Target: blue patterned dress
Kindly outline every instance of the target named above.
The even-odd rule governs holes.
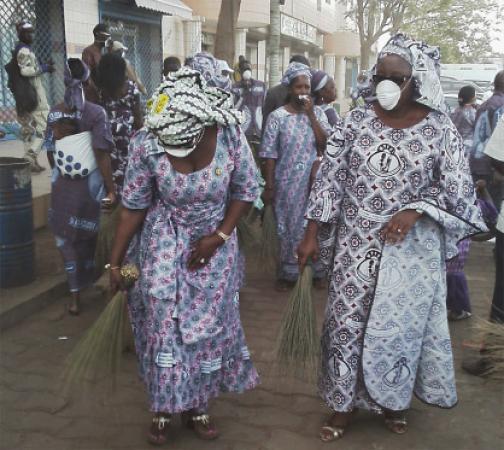
[[[342,134],[339,130],[329,139],[325,155],[311,192],[307,218],[319,222],[321,255],[330,270],[330,285],[322,338],[322,368],[319,383],[319,393],[332,410],[343,412],[351,411],[355,408],[404,410],[409,408],[413,393],[428,403],[451,408],[457,401],[450,339],[446,314],[446,260],[457,254],[456,242],[486,229],[477,206],[467,159],[460,136],[450,119],[443,113],[433,111],[411,128],[397,129],[387,126],[376,116],[372,104],[355,109],[346,117]],[[385,245],[381,231],[394,214],[405,209],[421,210],[423,214],[400,245]]]
[[[180,173],[174,170],[164,150],[153,135],[143,129],[135,136],[130,147],[130,156],[126,172],[122,202],[125,207],[133,210],[148,209],[139,239],[130,246],[127,259],[134,260],[140,269],[141,277],[129,293],[129,311],[139,359],[140,374],[147,387],[152,412],[176,413],[192,409],[206,411],[208,401],[222,392],[240,392],[256,387],[258,376],[251,362],[239,315],[239,271],[237,267],[238,245],[235,231],[230,240],[220,247],[204,267],[196,271],[188,271],[187,264],[193,242],[214,232],[223,219],[230,200],[253,202],[257,196],[256,166],[245,138],[238,127],[218,128],[217,143],[213,161],[205,168],[189,174]]]
[[[297,114],[289,112],[282,106],[269,115],[263,136],[259,158],[276,159],[275,176],[275,191],[274,206],[277,223],[277,228],[280,245],[280,264],[278,276],[282,280],[295,281],[298,276],[298,265],[295,257],[298,246],[303,236],[306,221],[304,217],[308,201],[310,174],[317,155],[315,136],[307,115],[302,113]],[[330,127],[326,115],[317,105],[314,109],[318,121],[326,133],[330,135]],[[324,273],[316,268],[316,277],[321,278]]]

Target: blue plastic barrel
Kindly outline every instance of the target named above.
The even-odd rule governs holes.
[[[34,261],[33,219],[31,176],[30,164],[26,159],[9,157],[0,157],[0,288],[6,288],[26,285],[35,279]]]

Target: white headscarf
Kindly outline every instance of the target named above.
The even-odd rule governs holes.
[[[194,148],[203,134],[205,127],[217,124],[225,126],[238,124],[242,121],[240,112],[234,109],[232,95],[215,87],[209,87],[202,73],[183,66],[178,72],[170,73],[158,88],[148,103],[149,111],[145,122],[148,129],[156,135],[164,146],[179,148]]]

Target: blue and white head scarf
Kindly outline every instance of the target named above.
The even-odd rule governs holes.
[[[222,69],[224,66],[224,61],[216,59],[214,56],[207,52],[199,52],[189,61],[189,67],[194,70],[200,72],[208,87],[214,87],[230,92],[232,84],[230,78],[227,76],[222,75]],[[227,64],[225,64],[226,68]]]
[[[423,42],[414,40],[401,33],[398,33],[390,39],[378,55],[378,61],[388,55],[392,54],[397,55],[409,63],[412,68],[412,76],[414,84],[415,94],[415,101],[436,110],[445,110],[444,99],[440,79],[440,54],[439,47],[430,46]]]
[[[282,84],[286,86],[290,85],[292,81],[296,78],[300,76],[305,76],[311,79],[311,70],[307,65],[297,62],[290,63],[285,72],[281,81]]]

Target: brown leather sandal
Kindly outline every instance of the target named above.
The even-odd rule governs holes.
[[[164,445],[167,441],[168,426],[171,421],[171,417],[163,415],[157,415],[153,417],[150,430],[149,429],[148,439],[149,443],[157,446]]]
[[[203,413],[199,414],[192,412],[183,412],[182,415],[182,421],[186,426],[194,431],[197,437],[203,440],[213,440],[219,438],[219,433],[215,425],[212,421],[210,415]]]
[[[393,433],[401,435],[406,433],[408,429],[408,423],[405,415],[395,416],[389,416],[385,415],[385,424],[388,429]]]

